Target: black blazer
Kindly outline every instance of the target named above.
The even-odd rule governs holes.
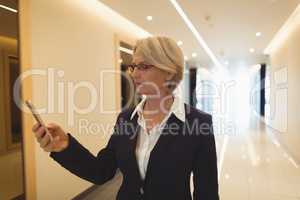
[[[109,140],[107,146],[98,153],[96,158],[73,137],[69,134],[70,144],[64,151],[57,153],[53,152],[49,155],[66,169],[78,176],[95,184],[100,185],[113,178],[118,167],[123,175],[123,181],[117,195],[117,200],[192,200],[190,189],[190,176],[193,171],[194,188],[193,197],[194,200],[219,200],[218,189],[217,162],[216,156],[215,141],[213,133],[211,116],[190,106],[185,103],[186,117],[185,124],[172,113],[170,117],[167,121],[163,132],[151,153],[144,182],[141,178],[135,154],[137,136],[140,127],[137,122],[137,115],[130,121],[130,116],[134,109],[128,109],[120,113],[116,122],[113,134]]]

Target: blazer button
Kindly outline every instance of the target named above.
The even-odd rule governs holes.
[[[144,191],[142,187],[140,189],[140,193],[143,194],[144,194]]]

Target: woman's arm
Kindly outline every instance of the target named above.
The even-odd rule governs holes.
[[[203,123],[206,123],[206,125],[201,126],[200,134],[196,137],[198,137],[199,145],[198,151],[196,153],[195,160],[193,168],[193,177],[194,187],[193,200],[219,200],[218,188],[217,159],[216,154],[215,139],[213,133],[212,122],[212,118],[210,115],[206,115]]]
[[[62,166],[68,170],[72,173],[82,178],[95,184],[101,185],[102,184],[114,177],[115,173],[116,173],[117,165],[115,157],[114,144],[115,135],[112,135],[106,147],[99,152],[96,157],[91,153],[84,147],[73,137],[68,133],[69,139],[69,143],[68,147],[64,150],[60,152],[51,152],[50,156]]]
[[[101,185],[102,184],[114,177],[117,169],[117,164],[115,154],[115,141],[118,134],[119,128],[118,130],[120,114],[114,127],[114,131],[108,142],[107,146],[98,153],[96,157],[91,153],[74,138],[71,134],[67,134],[68,142],[67,147],[62,150],[58,150],[61,148],[53,148],[56,146],[60,147],[60,145],[51,144],[51,143],[46,146],[41,145],[46,151],[50,149],[51,151],[50,156],[62,166],[68,170],[72,173],[82,178],[95,184]],[[39,136],[39,131],[37,131],[36,135]],[[55,131],[52,132],[55,133]]]

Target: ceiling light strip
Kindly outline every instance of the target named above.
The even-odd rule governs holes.
[[[15,9],[5,6],[0,4],[0,8],[2,8],[12,12],[16,13],[19,12]]]
[[[122,47],[120,47],[119,50],[123,52],[128,54],[133,55],[133,50]]]
[[[196,38],[197,40],[208,55],[216,66],[219,67],[223,66],[220,63],[217,58],[208,46],[206,42],[205,42],[203,38],[197,30],[193,24],[189,19],[181,7],[176,0],[170,0],[170,1],[173,5],[178,13],[182,18],[190,30]]]

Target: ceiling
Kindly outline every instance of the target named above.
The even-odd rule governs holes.
[[[265,61],[267,57],[262,53],[276,33],[295,9],[300,2],[300,0],[176,0],[179,4],[217,58],[224,66],[229,68],[238,65],[250,66]],[[190,63],[198,66],[209,67],[213,66],[211,59],[201,46],[169,0],[154,0],[150,1],[142,0],[99,0],[123,16],[152,34],[157,35],[166,35],[183,42],[182,48]],[[145,18],[149,15],[153,16],[153,20],[149,21]],[[249,48],[255,48],[254,54],[249,52]],[[256,37],[256,32],[262,32],[261,37]],[[191,55],[196,51],[197,57],[193,59]],[[228,66],[224,64],[227,60]]]
[[[0,36],[4,36],[14,38],[16,39],[18,36],[18,14],[4,9],[2,8],[0,8]],[[17,9],[17,1],[15,0],[11,0],[7,1],[3,0],[0,0],[0,5],[2,5],[15,9]]]
[[[0,0],[0,4],[6,6],[7,6],[14,9],[18,9],[18,0]]]

